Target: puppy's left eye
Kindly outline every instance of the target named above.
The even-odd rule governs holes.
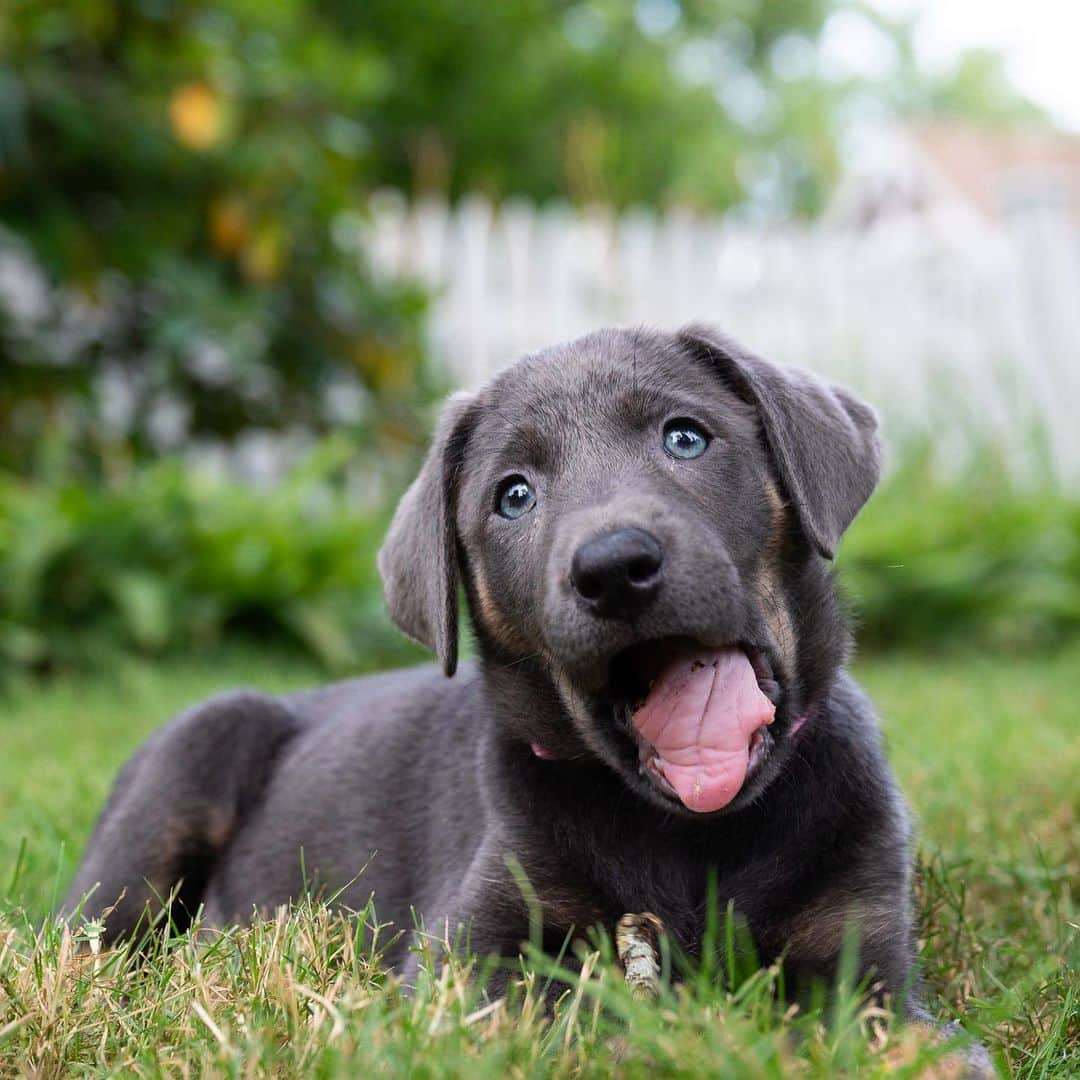
[[[536,494],[530,483],[521,476],[513,476],[504,481],[499,489],[496,505],[498,513],[503,517],[511,520],[515,520],[532,510],[536,503]]]
[[[698,424],[690,420],[676,419],[665,425],[663,442],[666,453],[671,457],[682,460],[697,458],[703,454],[709,443],[709,437]]]

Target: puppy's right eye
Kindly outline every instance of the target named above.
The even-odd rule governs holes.
[[[503,517],[511,520],[515,520],[532,510],[536,503],[536,495],[534,490],[527,480],[520,476],[514,476],[506,479],[499,488],[496,503],[497,512]]]

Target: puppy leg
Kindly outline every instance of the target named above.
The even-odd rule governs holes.
[[[916,972],[911,908],[890,898],[896,893],[882,895],[881,900],[852,900],[853,890],[828,891],[786,926],[788,988],[792,998],[803,1004],[810,1002],[815,985],[833,986],[840,966],[846,936],[851,932],[858,942],[857,980],[873,986],[873,1000],[899,1009],[903,1020],[938,1032],[943,1041],[963,1034],[957,1024],[937,1025],[924,1005]],[[956,1054],[962,1069],[955,1074],[974,1080],[986,1080],[996,1075],[986,1049],[976,1042]]]
[[[416,943],[402,965],[403,982],[408,991],[415,988],[421,965],[429,960],[437,963],[453,952],[482,958],[508,958],[516,954],[529,935],[528,909],[493,841],[484,840],[462,879],[425,913],[424,925],[417,933]],[[484,985],[493,998],[502,995],[508,981],[508,973],[500,966]]]
[[[260,800],[281,752],[301,724],[283,703],[255,692],[236,692],[216,697],[180,715],[148,739],[123,768],[100,817],[61,912],[70,917],[80,906],[84,919],[105,919],[104,944],[141,933],[161,916],[171,897],[169,920],[179,930],[188,928],[217,862],[244,816]]]
[[[860,966],[863,974],[869,975],[879,989],[875,991],[875,998],[890,1000],[904,1021],[930,1031],[941,1041],[964,1040],[964,1030],[956,1023],[938,1024],[924,1004],[922,989],[913,958],[914,950],[908,925],[910,920],[906,917],[897,922],[892,932],[885,935],[884,940],[864,942],[860,952]],[[984,1046],[968,1038],[968,1042],[946,1058],[953,1070],[947,1074],[968,1080],[991,1080],[998,1075]]]
[[[942,1041],[963,1038],[964,1033],[958,1024],[938,1024],[925,1006],[913,965],[906,950],[873,948],[864,944],[860,951],[858,970],[858,980],[868,980],[872,987],[871,1000],[878,1004],[899,1007],[898,1019],[928,1031]],[[981,1044],[971,1041],[946,1058],[951,1068],[945,1074],[966,1080],[991,1080],[997,1075],[987,1051]],[[809,989],[815,984],[831,986],[841,961],[838,953],[830,964],[814,964],[810,968],[794,965],[791,982],[797,999],[806,1004],[810,999]]]
[[[949,1057],[958,1063],[962,1071],[957,1074],[965,1080],[994,1080],[998,1075],[988,1051],[981,1043],[974,1041],[968,1036],[968,1043],[958,1051],[955,1058]],[[943,1042],[963,1038],[966,1034],[959,1024],[951,1023],[940,1024],[935,1021],[929,1011],[918,997],[912,996],[907,1002],[905,1008],[905,1019],[910,1023],[929,1029]]]
[[[513,976],[516,960],[530,940],[551,957],[561,951],[569,934],[603,921],[602,912],[579,901],[576,892],[562,887],[549,868],[532,867],[537,888],[510,870],[516,860],[508,860],[496,840],[486,840],[474,857],[460,884],[427,914],[424,938],[428,948],[414,950],[401,966],[404,986],[414,988],[420,966],[429,957],[436,962],[448,952],[460,951],[481,961],[499,961],[485,969],[483,989],[491,1000],[504,996]],[[549,1009],[567,991],[567,984],[553,980],[545,987],[544,998]],[[570,970],[578,970],[577,958],[568,953],[563,955],[562,966]]]
[[[925,1006],[920,984],[908,945],[896,946],[902,940],[898,926],[896,942],[886,945],[864,945],[861,951],[860,966],[876,985],[874,998],[882,1002],[890,1002],[904,1022],[925,1030],[942,1042],[958,1040],[958,1049],[944,1058],[950,1067],[944,1073],[962,1080],[993,1080],[997,1075],[986,1048],[968,1036],[964,1046],[965,1031],[956,1023],[938,1024]]]

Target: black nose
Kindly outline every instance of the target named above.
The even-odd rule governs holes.
[[[622,528],[587,541],[576,550],[571,565],[571,584],[590,610],[603,617],[630,617],[646,607],[656,596],[660,589],[663,551],[658,541],[650,534],[638,528]]]

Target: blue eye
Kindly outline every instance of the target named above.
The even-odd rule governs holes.
[[[673,458],[683,460],[697,458],[703,454],[709,443],[709,438],[699,426],[691,420],[672,420],[665,426],[663,443],[666,453]]]
[[[504,482],[499,491],[497,506],[498,513],[505,518],[515,520],[532,510],[536,503],[536,495],[534,489],[524,478],[519,476],[510,478]]]

